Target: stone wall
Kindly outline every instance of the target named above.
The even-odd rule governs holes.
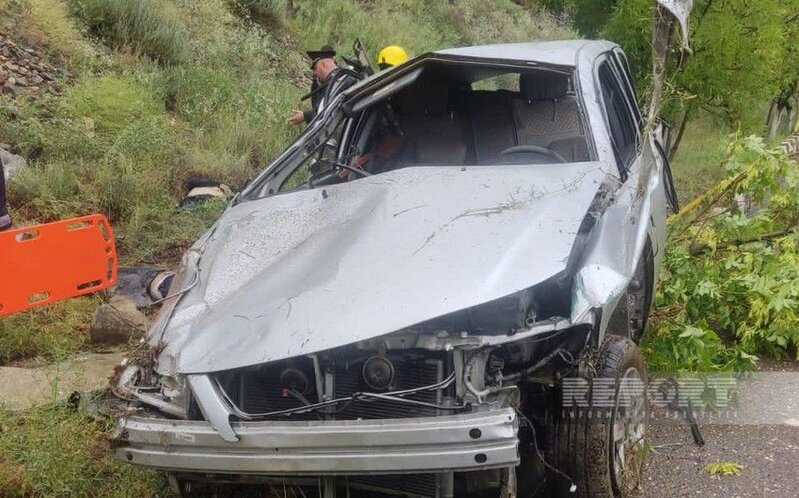
[[[0,34],[0,93],[13,96],[24,95],[37,96],[44,92],[58,92],[58,80],[70,76],[66,70],[53,66],[45,59],[42,49],[33,45],[25,46],[20,45],[8,37]]]

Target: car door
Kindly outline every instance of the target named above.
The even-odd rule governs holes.
[[[635,217],[645,223],[648,238],[655,261],[655,268],[659,267],[665,240],[666,201],[663,178],[664,162],[659,156],[652,136],[645,134],[646,127],[636,101],[635,94],[624,54],[617,49],[608,53],[598,61],[597,73],[608,130],[614,155],[619,168],[621,178],[628,189],[635,189],[636,194],[632,203],[631,210]]]

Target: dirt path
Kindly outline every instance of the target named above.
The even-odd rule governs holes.
[[[702,447],[695,445],[688,425],[681,421],[656,420],[651,423],[648,433],[653,450],[644,471],[644,496],[659,497],[684,496],[733,497],[767,496],[790,497],[799,496],[799,399],[799,363],[772,363],[765,365],[757,379],[744,383],[741,393],[740,407],[733,412],[732,417],[711,423],[699,423],[706,444]],[[739,476],[712,477],[704,470],[707,464],[723,461],[734,461],[743,467]]]

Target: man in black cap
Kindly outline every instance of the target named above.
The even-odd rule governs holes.
[[[312,109],[307,111],[293,110],[288,122],[294,124],[309,123],[322,108],[337,94],[355,84],[357,80],[352,72],[338,67],[335,59],[336,53],[332,46],[327,45],[318,50],[306,52],[311,60],[311,68],[313,72],[313,79],[310,93]]]

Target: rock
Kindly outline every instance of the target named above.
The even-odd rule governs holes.
[[[100,306],[93,315],[90,328],[90,337],[92,342],[104,344],[126,344],[133,340],[143,337],[148,325],[146,316],[136,308],[136,304],[131,300],[122,296],[113,296],[108,302]]]
[[[38,405],[52,403],[54,397],[59,400],[65,399],[75,391],[91,391],[105,388],[108,384],[108,379],[113,373],[115,367],[123,361],[126,353],[90,353],[81,355],[57,364],[32,368],[0,367],[0,397],[3,401],[3,408],[12,411],[22,411]]]
[[[9,180],[28,164],[23,157],[6,151],[7,150],[0,149],[0,158],[3,164],[6,180]]]
[[[13,97],[24,96],[36,98],[46,92],[57,93],[58,89],[53,85],[56,80],[63,76],[69,79],[73,76],[67,71],[49,64],[45,58],[42,48],[36,45],[30,39],[26,42],[28,46],[18,46],[6,37],[0,36],[0,94]]]
[[[16,96],[19,94],[19,90],[15,85],[11,85],[7,83],[4,86],[0,87],[0,94],[8,95],[12,96]]]

